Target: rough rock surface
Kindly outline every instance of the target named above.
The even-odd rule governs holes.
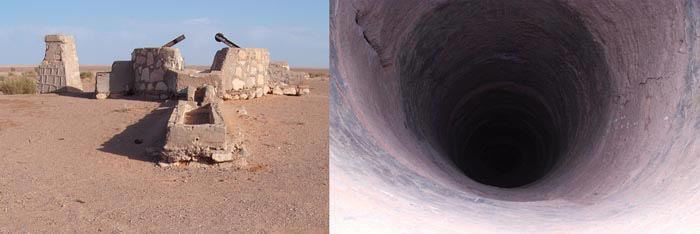
[[[284,93],[282,89],[278,86],[274,86],[276,87],[272,90],[272,94],[277,95],[284,95]]]
[[[634,232],[670,233],[697,232],[700,215],[700,169],[700,118],[700,2],[691,0],[661,2],[649,0],[552,1],[332,0],[331,5],[331,139],[330,217],[331,231],[360,230],[383,232],[417,232],[457,233],[472,230],[487,233],[559,233]],[[495,171],[470,168],[480,146],[484,149],[519,149],[529,153],[522,159],[507,159],[492,165],[521,176],[494,176]],[[506,129],[519,138],[499,141],[475,125],[495,129],[489,122],[505,123],[488,115],[506,118]]]
[[[283,94],[286,95],[291,95],[293,96],[298,94],[297,89],[294,87],[288,87],[283,89]]]

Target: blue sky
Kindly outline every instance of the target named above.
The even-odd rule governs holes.
[[[272,61],[289,61],[291,66],[304,67],[328,67],[329,53],[329,0],[267,0],[189,1],[114,0],[110,1],[31,1],[27,0],[19,1],[3,1],[0,11],[0,64],[39,64],[43,58],[45,46],[43,40],[44,34],[61,33],[75,35],[80,64],[110,64],[116,60],[129,60],[132,49],[143,47],[158,47],[184,33],[187,39],[174,46],[181,49],[186,65],[210,65],[216,51],[225,46],[213,40],[215,33],[220,32],[242,47],[270,49]]]

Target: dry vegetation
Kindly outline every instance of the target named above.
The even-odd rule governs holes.
[[[36,72],[32,71],[28,71],[22,72],[18,74],[14,72],[14,68],[5,76],[0,76],[0,92],[7,94],[31,94],[36,93],[36,84],[37,76]]]
[[[325,68],[304,68],[295,67],[291,68],[292,71],[301,72],[305,72],[309,74],[309,78],[327,77],[331,76],[329,74],[329,69]]]
[[[81,80],[84,79],[88,79],[93,77],[93,73],[91,72],[80,72],[80,76]]]

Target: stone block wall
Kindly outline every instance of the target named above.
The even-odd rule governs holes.
[[[168,74],[168,70],[179,71],[184,70],[184,61],[178,48],[159,48],[141,48],[135,49],[132,53],[132,62],[134,77],[134,92],[144,94],[162,94],[171,92],[174,88],[173,82],[169,82],[165,75]]]
[[[130,61],[116,61],[112,64],[112,68],[110,74],[110,93],[115,94],[125,94],[130,91],[134,88],[135,76],[133,68],[133,63]]]
[[[283,83],[293,85],[299,85],[303,83],[303,81],[309,78],[309,74],[304,72],[299,72],[291,71],[289,66],[287,62],[271,62],[268,69],[269,77],[269,82],[273,84]]]
[[[287,62],[271,62],[268,69],[269,79],[269,81],[274,83],[279,82],[285,82],[287,77],[290,70],[289,66]]]
[[[270,89],[268,80],[270,76],[268,70],[270,66],[268,50],[261,48],[225,48],[217,51],[209,71],[200,72],[192,70],[184,70],[184,63],[178,48],[138,48],[133,51],[132,60],[128,62],[131,68],[131,72],[121,72],[117,75],[114,68],[108,79],[103,75],[97,93],[110,93],[116,90],[111,90],[112,80],[124,81],[123,77],[131,77],[132,83],[119,83],[119,87],[127,87],[125,90],[144,95],[156,95],[162,98],[181,95],[188,89],[195,89],[210,86],[214,87],[218,97],[226,99],[250,99],[264,96],[269,93]],[[99,97],[106,97],[104,94]]]
[[[211,67],[211,73],[220,72],[222,79],[222,85],[221,89],[234,95],[244,94],[248,97],[253,96],[253,98],[265,95],[269,77],[268,71],[269,63],[269,53],[267,49],[261,48],[224,48],[217,52]]]
[[[37,88],[37,93],[60,92],[83,92],[82,83],[80,79],[78,59],[75,46],[75,41],[74,37],[70,35],[54,34],[45,36],[46,50],[45,57],[36,70],[38,75]]]
[[[305,72],[302,72],[290,71],[286,83],[292,85],[300,85],[306,80],[310,78],[310,77],[309,73]]]
[[[131,61],[115,61],[110,72],[98,72],[96,76],[95,90],[96,94],[96,98],[101,99],[107,98],[111,95],[123,95],[131,92],[134,85],[134,75],[133,66]]]
[[[221,72],[217,71],[213,72],[204,72],[204,73],[185,71],[177,71],[169,70],[166,75],[169,87],[172,87],[171,90],[172,93],[184,93],[189,87],[196,88],[202,88],[207,86],[211,86],[216,87],[218,93],[224,93],[222,88],[223,86]]]
[[[95,76],[95,89],[96,99],[105,99],[109,96],[110,92],[110,88],[109,84],[110,80],[110,72],[97,72]]]

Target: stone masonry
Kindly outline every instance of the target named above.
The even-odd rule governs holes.
[[[222,116],[219,104],[214,103],[210,103],[199,106],[195,102],[179,101],[168,122],[168,130],[166,138],[166,144],[161,154],[163,163],[170,164],[177,164],[191,161],[210,163],[230,162],[236,160],[241,159],[238,154],[239,146],[233,142],[227,133],[227,129]]]
[[[270,62],[268,73],[270,77],[269,81],[274,82],[286,82],[286,76],[287,78],[289,71],[290,73],[290,68],[288,64],[288,62]]]
[[[269,53],[267,49],[257,48],[225,48],[217,52],[211,68],[212,71],[221,71],[224,78],[225,90],[229,90],[240,93],[247,93],[252,96],[260,97],[266,93],[262,91],[267,84],[269,76],[267,70],[269,66]]]
[[[184,62],[179,49],[177,48],[157,47],[159,48],[141,48],[135,49],[132,53],[132,63],[134,74],[134,88],[136,93],[147,94],[160,94],[167,93],[175,88],[173,83],[168,84],[166,80],[166,74],[168,70],[180,71],[184,70]]]
[[[287,62],[271,62],[268,69],[269,77],[269,82],[274,85],[279,84],[299,85],[303,83],[303,81],[309,78],[309,74],[305,72],[299,72],[291,71],[289,66]]]
[[[215,56],[214,60],[209,71],[201,72],[178,71],[173,69],[169,69],[168,79],[174,79],[168,82],[175,83],[175,91],[182,94],[188,87],[201,88],[207,86],[212,86],[216,88],[218,96],[222,97],[227,96],[236,96],[240,99],[250,99],[266,95],[268,91],[267,81],[269,76],[267,71],[269,64],[269,53],[266,49],[256,48],[225,48],[218,51]],[[174,72],[174,76],[169,74]]]
[[[70,35],[54,34],[45,36],[46,48],[45,57],[36,70],[38,75],[37,88],[37,93],[62,92],[82,92],[83,88],[80,80],[78,59],[75,46],[75,41],[74,37]]]
[[[96,98],[101,99],[107,98],[111,94],[133,93],[151,96],[157,96],[163,99],[185,96],[188,91],[198,90],[207,87],[213,88],[218,98],[226,100],[243,100],[261,97],[268,94],[289,95],[301,95],[308,94],[308,90],[297,85],[291,86],[284,82],[269,82],[270,76],[270,69],[281,67],[285,75],[285,81],[289,81],[292,74],[285,63],[271,66],[269,61],[270,55],[267,49],[261,48],[223,48],[217,52],[209,70],[199,71],[184,68],[184,62],[178,48],[161,47],[159,48],[137,48],[132,53],[132,59],[118,64],[126,64],[130,67],[132,72],[125,72],[115,68],[119,61],[114,64],[111,74],[99,74],[96,84]],[[300,75],[299,81],[293,84],[300,83],[305,77]]]

